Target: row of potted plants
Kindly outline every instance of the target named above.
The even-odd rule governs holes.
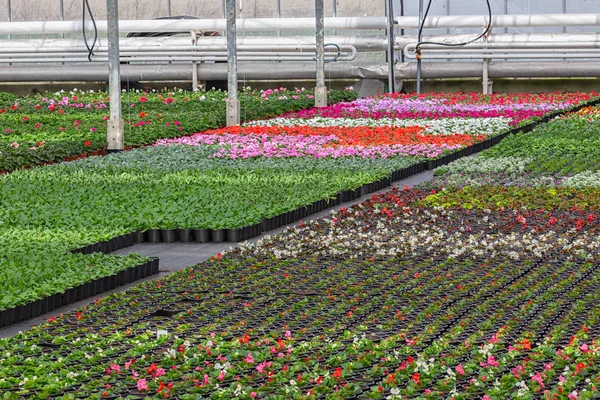
[[[5,96],[0,99],[0,115],[2,122],[0,129],[0,171],[11,171],[21,167],[37,165],[41,163],[61,161],[66,158],[93,153],[106,148],[106,122],[108,118],[108,97],[106,92],[82,91],[75,90],[70,92],[48,93],[23,97]],[[131,91],[122,93],[122,106],[125,123],[125,145],[129,147],[150,144],[159,139],[176,137],[225,125],[225,91],[194,92],[175,91]],[[276,92],[245,89],[240,92],[243,119],[259,119],[277,115],[287,111],[304,109],[314,102],[311,92],[304,89],[290,90],[280,87]],[[332,102],[355,99],[356,93],[350,90],[333,90],[329,95]]]
[[[481,211],[452,207],[435,209],[418,205],[430,191],[395,189],[351,208],[341,209],[320,220],[289,229],[279,235],[220,254],[209,261],[117,295],[108,296],[78,310],[52,318],[43,325],[0,342],[0,385],[7,398],[167,398],[370,398],[411,398],[498,399],[514,397],[590,399],[597,395],[600,322],[598,311],[600,276],[598,223],[595,215],[580,211]]]

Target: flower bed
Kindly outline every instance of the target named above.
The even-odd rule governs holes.
[[[239,159],[258,157],[334,157],[386,158],[393,157],[424,157],[430,159],[427,167],[431,169],[494,144],[510,131],[510,126],[528,126],[530,130],[534,122],[550,112],[563,112],[574,107],[580,107],[597,96],[594,92],[589,94],[492,96],[486,97],[472,94],[434,95],[397,95],[374,99],[365,99],[287,114],[287,118],[247,122],[244,127],[229,127],[200,133],[187,137],[157,141],[156,145],[183,144],[197,146],[218,145],[219,149],[212,157]],[[496,136],[498,140],[488,139]]]
[[[342,103],[319,109],[312,109],[289,113],[284,117],[299,118],[312,118],[316,117],[337,118],[360,118],[429,119],[452,118],[509,118],[512,125],[518,125],[523,121],[542,117],[551,111],[560,110],[565,110],[572,106],[596,97],[597,93],[573,93],[494,95],[489,96],[473,93],[457,93],[453,94],[395,94],[379,99],[362,99],[347,103]]]
[[[424,170],[424,161],[457,149],[474,149],[466,146],[498,133],[510,124],[506,118],[486,119],[491,127],[478,134],[482,121],[463,120],[426,122],[416,120],[416,125],[397,126],[393,125],[336,127],[330,126],[253,126],[222,129],[159,143],[188,143],[196,146],[159,146],[104,158],[92,158],[65,165],[12,174],[3,178],[0,190],[3,206],[0,239],[10,250],[0,264],[0,277],[9,284],[0,301],[0,309],[23,305],[106,274],[110,275],[140,262],[136,258],[114,263],[116,269],[86,268],[86,258],[81,253],[108,252],[97,245],[117,237],[134,233],[137,241],[239,241],[304,217],[309,214],[389,185],[393,181]],[[50,114],[60,107],[79,109],[79,105],[68,103],[58,105],[47,99]],[[144,118],[153,112],[152,99],[143,98]],[[160,105],[172,106],[178,101],[156,95]],[[112,257],[98,254],[98,260],[107,264]],[[84,270],[76,280],[73,276],[79,269]],[[438,103],[449,101],[445,97],[434,100]],[[455,133],[454,129],[465,129],[465,133]],[[42,262],[42,273],[35,273]],[[101,104],[91,110],[102,110]],[[573,102],[568,95],[563,100]]]
[[[597,209],[597,190],[600,186],[600,152],[600,122],[595,117],[598,108],[587,108],[552,121],[527,134],[510,136],[499,145],[482,153],[477,157],[460,160],[436,170],[436,179],[430,186],[449,189],[430,198],[433,204],[461,204],[468,207],[497,207],[501,206],[516,207],[515,200],[521,205],[568,209],[572,207]]]
[[[600,334],[600,277],[598,220],[581,211],[556,212],[472,211],[459,208],[437,209],[419,207],[417,203],[431,192],[415,190],[396,190],[376,196],[354,208],[337,210],[328,217],[215,257],[206,263],[95,302],[87,307],[49,320],[45,325],[0,342],[0,386],[6,398],[145,397],[192,399],[202,396],[218,399],[363,398],[505,399],[510,397],[591,399],[597,394],[600,354],[597,340]]]
[[[106,143],[106,122],[108,118],[108,100],[106,92],[84,92],[75,90],[69,93],[61,92],[18,98],[4,94],[0,98],[0,117],[2,121],[0,128],[0,171],[11,171],[24,166],[32,166],[47,162],[54,162],[104,150]],[[180,91],[169,92],[146,92],[134,91],[122,93],[122,106],[125,123],[125,145],[129,147],[150,144],[159,139],[176,137],[225,125],[225,92],[217,91],[191,93]],[[243,119],[254,119],[275,116],[287,111],[308,108],[314,101],[310,92],[302,89],[294,91],[282,88],[260,92],[247,90],[240,93]],[[329,95],[332,102],[352,100],[356,97],[355,92],[333,90]]]

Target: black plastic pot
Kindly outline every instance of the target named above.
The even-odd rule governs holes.
[[[179,241],[185,243],[193,241],[193,233],[191,229],[179,229],[178,233],[179,239]]]
[[[148,241],[147,232],[148,231],[143,231],[137,230],[137,231],[133,233],[133,240],[135,244],[143,243],[147,241]]]
[[[242,240],[242,229],[238,228],[234,229],[228,229],[227,232],[227,241],[232,242],[238,242]]]
[[[213,230],[211,233],[211,238],[213,242],[219,243],[226,242],[227,240],[227,230],[223,229],[219,229],[217,230]]]
[[[195,229],[194,231],[193,229],[194,240],[199,243],[206,243],[211,241],[211,230],[207,229]]]
[[[178,230],[176,229],[164,229],[166,230],[161,230],[162,240],[163,242],[168,243],[172,243],[177,241],[178,239]]]
[[[147,231],[148,242],[153,243],[158,243],[162,242],[162,239],[161,230],[156,229],[152,229]]]

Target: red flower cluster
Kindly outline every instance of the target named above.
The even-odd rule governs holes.
[[[250,126],[244,127],[237,126],[206,131],[205,134],[221,135],[225,134],[246,135],[264,135],[275,136],[279,135],[296,136],[335,136],[339,139],[334,146],[360,146],[364,147],[382,145],[394,145],[429,144],[438,146],[445,145],[457,145],[468,146],[485,139],[484,135],[473,136],[467,134],[433,135],[423,134],[425,127],[418,126],[400,127],[387,126],[377,127],[312,127],[306,126],[284,127],[272,127]]]

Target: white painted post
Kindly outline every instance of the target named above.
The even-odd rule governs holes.
[[[316,30],[316,46],[317,58],[315,98],[315,107],[323,107],[327,106],[327,89],[325,85],[324,60],[324,0],[315,0]]]
[[[238,99],[237,61],[236,32],[236,0],[227,0],[226,5],[227,27],[227,42],[228,64],[228,83],[227,114],[226,118],[227,126],[234,126],[240,124],[240,103]]]
[[[108,121],[107,132],[107,149],[108,153],[119,152],[124,150],[124,123],[121,112],[121,86],[120,71],[119,48],[118,2],[118,0],[107,0],[107,22],[108,44],[109,93],[110,99],[110,117]]]

